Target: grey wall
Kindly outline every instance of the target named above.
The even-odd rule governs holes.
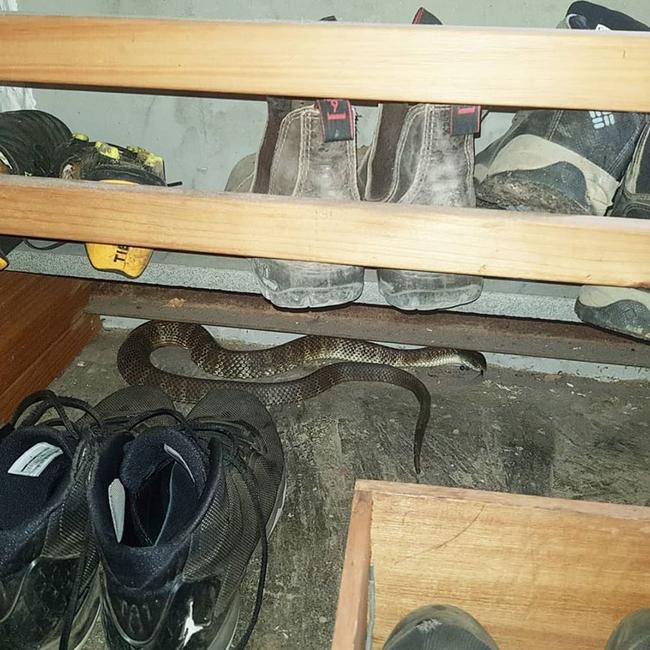
[[[122,144],[140,144],[166,157],[169,180],[183,180],[187,187],[218,190],[223,189],[230,170],[241,157],[256,150],[264,127],[265,107],[260,102],[69,91],[40,90],[35,92],[38,107],[58,115],[74,130],[88,133],[92,138],[112,141]],[[61,0],[17,0],[21,12],[73,14],[178,17],[204,19],[244,19],[312,20],[334,13],[340,20],[353,21],[409,23],[421,0],[410,2],[387,0],[334,0],[323,2],[312,0]],[[432,0],[428,8],[447,24],[550,27],[556,25],[563,17],[569,2],[560,0]],[[612,0],[608,6],[631,13],[636,18],[650,22],[650,2],[646,0]],[[492,115],[485,121],[480,147],[507,128],[508,116]],[[360,145],[370,140],[375,109],[362,109],[359,123]]]

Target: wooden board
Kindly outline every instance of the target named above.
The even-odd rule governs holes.
[[[591,503],[453,489],[368,482],[361,481],[356,488],[372,501],[371,554],[376,586],[376,614],[373,648],[380,649],[398,620],[416,608],[432,603],[457,605],[473,615],[485,625],[502,650],[544,650],[548,648],[600,650],[621,618],[649,604],[650,592],[650,508]],[[349,642],[334,648],[364,648]],[[351,576],[344,571],[344,583]]]
[[[51,85],[173,90],[191,93],[200,92],[434,102],[514,106],[552,106],[570,108],[650,111],[650,36],[640,33],[523,29],[442,27],[437,26],[213,22],[149,19],[3,15],[0,19],[0,78],[5,82],[23,82]]]
[[[46,388],[71,362],[100,329],[100,317],[84,312],[90,290],[86,281],[18,273],[2,272],[0,276],[0,357],[4,362],[0,368],[0,422],[10,416],[20,401],[32,392]]]
[[[650,368],[650,345],[583,324],[452,312],[424,313],[404,313],[389,307],[356,304],[329,310],[299,311],[278,310],[260,296],[205,290],[111,282],[94,282],[87,310],[98,315],[188,322],[228,327],[329,336],[418,345],[459,348],[499,353]]]
[[[476,209],[429,208],[418,206],[377,204],[224,193],[215,194],[138,186],[123,186],[7,176],[0,179],[0,202],[3,207],[1,234],[95,242],[131,244],[149,248],[181,250],[252,257],[264,257],[467,274],[576,283],[650,287],[650,220],[548,215]]]

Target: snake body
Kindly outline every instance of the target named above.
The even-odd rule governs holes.
[[[194,404],[214,388],[235,388],[251,392],[267,405],[278,405],[309,399],[340,383],[354,381],[371,381],[391,384],[410,390],[418,400],[420,408],[415,430],[414,459],[416,471],[420,472],[420,453],[430,414],[431,397],[425,385],[416,377],[402,368],[429,367],[455,365],[481,372],[485,369],[485,358],[478,353],[444,348],[422,348],[411,350],[401,350],[363,341],[321,336],[306,336],[276,347],[247,351],[236,351],[223,348],[203,326],[187,323],[150,321],[133,330],[121,346],[118,355],[118,369],[128,383],[136,385],[151,385],[159,387],[175,400]],[[211,379],[174,374],[158,368],[152,363],[151,355],[156,349],[175,345],[188,350],[194,363],[204,371],[217,375],[221,379]],[[244,381],[282,374],[316,361],[338,361],[324,366],[301,378],[284,381]]]

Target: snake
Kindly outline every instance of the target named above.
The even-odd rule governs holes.
[[[477,352],[446,348],[425,347],[414,349],[399,349],[361,340],[322,336],[304,336],[281,345],[268,348],[240,351],[223,347],[201,324],[149,320],[131,331],[119,348],[117,362],[120,375],[131,385],[157,386],[175,400],[184,403],[196,403],[213,389],[232,388],[251,392],[267,406],[298,402],[312,398],[334,386],[346,382],[379,382],[401,387],[411,392],[418,400],[419,412],[415,428],[413,455],[416,474],[421,472],[421,450],[431,411],[431,396],[426,385],[405,368],[429,368],[452,365],[482,373],[487,369],[484,356]],[[205,372],[216,375],[215,379],[182,375],[163,370],[154,365],[151,356],[155,350],[171,346],[179,347],[189,351],[192,361]],[[298,369],[315,362],[331,362],[297,379],[278,381],[258,381]]]

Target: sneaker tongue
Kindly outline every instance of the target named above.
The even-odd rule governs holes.
[[[36,426],[23,428],[10,433],[0,442],[0,529],[8,529],[38,515],[55,492],[69,469],[76,442],[70,435],[50,427]]]
[[[108,496],[116,502],[111,504],[116,533],[118,538],[129,532],[137,538],[130,542],[145,545],[154,545],[170,539],[182,528],[193,515],[207,480],[207,471],[203,454],[195,442],[176,430],[164,428],[148,430],[126,445],[119,473],[120,486],[113,485]],[[128,517],[125,523],[126,509],[125,501],[128,506]],[[118,494],[122,488],[124,492],[124,499]]]

